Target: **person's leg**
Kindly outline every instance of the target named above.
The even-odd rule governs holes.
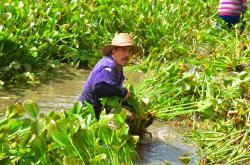
[[[220,15],[219,17],[224,20],[227,25],[228,29],[230,29],[236,24],[240,22],[240,16],[224,16]]]

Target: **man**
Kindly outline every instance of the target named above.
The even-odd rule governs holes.
[[[100,114],[102,109],[102,105],[100,99],[100,98],[104,97],[108,97],[117,96],[122,98],[125,100],[130,96],[130,92],[123,86],[124,77],[123,72],[123,67],[128,64],[131,57],[135,54],[139,53],[142,49],[141,47],[134,45],[131,36],[127,33],[119,33],[113,38],[112,43],[107,45],[102,48],[102,52],[105,57],[100,60],[95,66],[89,76],[87,80],[83,91],[79,98],[79,99],[84,105],[86,101],[87,102],[93,105],[97,119],[99,119]]]

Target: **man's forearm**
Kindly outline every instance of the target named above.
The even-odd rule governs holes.
[[[117,96],[123,98],[126,96],[127,92],[128,92],[126,88],[119,88],[111,85],[104,82],[103,82],[96,84],[94,88],[94,94],[100,98],[103,97],[108,97]]]

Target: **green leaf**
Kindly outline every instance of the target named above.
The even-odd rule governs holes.
[[[75,147],[82,158],[86,160],[90,158],[91,156],[91,154],[90,153],[96,150],[96,145],[95,130],[94,128],[91,128],[87,129],[80,129],[74,134],[72,138],[72,142]]]
[[[104,143],[109,144],[111,143],[112,135],[113,137],[113,132],[112,127],[111,127],[107,124],[110,122],[112,122],[112,117],[113,119],[114,114],[110,114],[101,116],[100,117],[98,124],[98,137],[100,137],[103,141]]]
[[[7,134],[5,133],[0,133],[0,142],[4,142],[6,140]],[[1,161],[1,157],[0,155],[0,159]]]
[[[226,77],[223,79],[224,86],[228,86],[232,84],[233,80],[232,78]]]
[[[37,104],[38,103],[33,102],[35,101],[30,100],[26,100],[25,102],[24,100],[23,107],[26,112],[27,113],[31,116],[35,118],[36,118],[39,112],[39,108]]]
[[[125,119],[127,119],[122,115],[118,114],[114,114],[114,118],[113,118],[115,122],[116,123],[120,125],[124,124],[125,123]]]
[[[105,154],[102,154],[98,155],[91,159],[89,159],[89,163],[92,165],[95,165],[99,163],[103,160],[107,159],[107,155]]]
[[[52,111],[49,111],[47,115],[48,117],[52,117],[56,116],[56,113],[53,109]]]
[[[23,129],[26,128],[30,127],[34,121],[35,120],[33,120],[30,118],[26,118],[21,120],[24,121],[22,123],[22,127]]]
[[[71,146],[71,144],[69,136],[66,134],[62,134],[64,133],[57,131],[55,131],[51,133],[53,140],[63,146],[67,146],[67,147]]]
[[[43,119],[39,119],[41,120],[38,120],[33,123],[32,123],[31,127],[31,131],[36,134],[39,135],[41,135],[46,129],[46,121]]]
[[[241,80],[243,80],[247,77],[248,73],[249,72],[243,71],[239,73],[238,76]]]
[[[67,128],[69,124],[70,120],[69,122],[69,119],[60,119],[56,121],[56,126],[57,130],[64,134],[67,134]]]
[[[130,147],[131,148],[135,148],[137,143],[138,143],[139,139],[139,136],[135,135],[134,136],[130,136],[127,141],[127,143]]]
[[[170,63],[170,65],[165,68],[165,72],[166,71],[171,73],[175,71],[176,65],[175,63]]]
[[[189,84],[185,83],[183,85],[182,83],[182,88],[184,91],[188,91],[192,88],[191,87]]]
[[[135,95],[135,90],[133,85],[131,84],[129,84],[128,88],[131,93],[131,94]]]
[[[0,127],[6,124],[7,122],[8,124],[9,119],[7,118],[2,118],[4,119],[0,120]]]
[[[102,102],[103,105],[107,105],[112,107],[116,107],[120,106],[121,100],[121,98],[116,96],[112,97],[110,97],[104,98],[104,100]]]
[[[212,117],[214,115],[213,108],[214,104],[212,100],[206,100],[204,101],[200,104],[198,108],[199,110],[199,111],[203,112],[204,117],[207,118]]]
[[[81,160],[81,159],[71,156],[64,156],[63,159],[63,165],[74,165],[72,164],[77,165],[82,165],[83,164]]]
[[[76,102],[75,102],[73,106],[69,111],[69,113],[74,114],[81,114],[82,108],[82,103],[78,101]]]
[[[181,162],[185,164],[188,164],[190,162],[191,158],[186,156],[180,156],[178,157]]]
[[[85,118],[85,124],[87,128],[90,127],[92,119],[91,121],[91,114],[90,114],[86,116],[88,117]]]
[[[35,134],[35,138],[32,142],[32,146],[31,146],[33,150],[36,154],[36,156],[40,156],[44,155],[47,151],[48,148],[46,142],[46,138],[41,136],[36,136]]]
[[[86,103],[86,106],[88,110],[91,114],[92,118],[96,117],[95,116],[95,111],[92,105],[88,103]]]
[[[21,129],[22,127],[22,121],[17,119],[15,119],[11,121],[9,129],[9,133],[12,134]]]
[[[12,105],[8,107],[7,108],[6,114],[6,118],[15,118],[23,116],[25,112],[21,105],[19,104],[15,104],[17,105]]]
[[[27,144],[32,136],[32,133],[30,132],[24,132],[26,133],[22,136],[24,137],[22,138],[20,143],[19,144],[20,147],[26,147]]]

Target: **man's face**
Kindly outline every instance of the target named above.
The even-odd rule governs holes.
[[[117,65],[122,66],[122,67],[128,64],[130,59],[132,56],[132,47],[128,46],[123,46],[125,47],[117,47],[112,50],[112,53],[115,61]]]

